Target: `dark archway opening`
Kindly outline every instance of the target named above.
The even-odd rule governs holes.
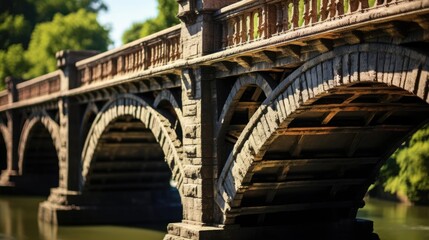
[[[227,111],[233,111],[226,117],[222,131],[219,136],[219,159],[218,174],[220,174],[231,152],[239,137],[253,115],[263,102],[267,98],[264,92],[259,86],[255,85],[250,85],[243,87],[243,91],[240,91],[237,95],[238,101],[230,106],[231,110],[228,109]]]
[[[129,116],[123,116],[110,123],[103,133],[97,145],[83,189],[83,196],[87,196],[91,199],[96,199],[97,208],[102,209],[108,216],[104,219],[100,219],[99,223],[142,224],[159,224],[165,229],[167,223],[182,220],[182,207],[179,192],[174,186],[170,169],[164,159],[164,154],[159,144],[152,133],[141,121]]]
[[[241,198],[231,212],[231,221],[242,226],[264,226],[354,221],[358,209],[364,206],[363,198],[370,184],[374,182],[377,173],[384,162],[401,144],[407,137],[429,120],[429,104],[403,89],[374,82],[362,82],[333,89],[326,95],[322,95],[302,105],[291,118],[287,127],[276,135],[262,159],[253,165],[251,178]]]
[[[48,195],[51,188],[59,186],[59,162],[56,149],[52,138],[49,132],[41,122],[35,124],[31,130],[27,140],[23,157],[22,170],[22,177],[20,181],[26,181],[28,184],[18,184],[21,186],[28,186],[24,193],[31,194],[37,194]]]

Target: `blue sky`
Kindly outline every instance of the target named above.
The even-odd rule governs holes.
[[[133,22],[139,22],[144,20],[148,18],[156,16],[157,12],[157,0],[104,0],[109,9],[107,12],[100,13],[98,18],[101,24],[105,25],[109,25],[111,29],[110,34],[111,39],[114,41],[114,47],[118,47],[122,45],[121,37],[124,31],[131,26]]]

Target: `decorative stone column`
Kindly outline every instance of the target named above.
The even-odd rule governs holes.
[[[164,239],[214,239],[222,229],[215,225],[216,208],[214,200],[215,162],[213,131],[214,124],[213,119],[213,113],[214,107],[211,99],[212,95],[211,86],[214,79],[214,69],[207,67],[199,68],[188,68],[182,69],[182,95],[184,127],[183,133],[183,149],[184,153],[183,164],[185,173],[183,205],[183,219],[181,223],[173,223],[168,225],[168,233]],[[214,23],[211,16],[214,11],[235,1],[225,1],[211,0],[207,1],[197,0],[178,0],[179,6],[178,16],[182,22],[181,42],[184,50],[182,55],[186,60],[212,53],[214,49]]]

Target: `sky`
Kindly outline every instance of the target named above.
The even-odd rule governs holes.
[[[157,0],[103,0],[108,6],[108,11],[99,13],[98,19],[101,24],[110,26],[110,38],[114,41],[114,45],[109,48],[118,47],[122,45],[121,39],[123,32],[131,26],[133,22],[139,22],[143,21],[148,18],[155,17],[157,14]]]

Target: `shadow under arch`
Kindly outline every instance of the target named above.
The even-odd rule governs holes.
[[[0,176],[2,171],[7,169],[8,167],[8,149],[10,149],[9,143],[10,139],[9,134],[9,132],[6,125],[4,125],[1,121],[0,123]]]
[[[166,131],[169,126],[169,121],[165,119],[141,99],[132,95],[125,94],[107,103],[99,112],[89,132],[82,155],[83,162],[81,191],[82,197],[88,200],[85,204],[92,205],[99,209],[104,209],[102,214],[106,214],[114,217],[107,217],[103,219],[98,219],[97,223],[165,223],[182,220],[181,191],[182,175],[180,161],[180,150],[181,144],[172,130]]]
[[[400,145],[402,141],[429,120],[428,89],[429,62],[426,55],[398,46],[383,44],[363,44],[359,45],[341,47],[312,59],[292,73],[276,87],[253,116],[240,136],[219,178],[216,202],[223,212],[223,223],[250,226],[292,224],[311,224],[311,220],[317,222],[355,221],[356,212],[363,204],[362,198],[382,165],[392,152]]]
[[[45,195],[49,194],[51,188],[59,186],[59,176],[60,172],[59,167],[59,151],[60,147],[59,132],[59,125],[46,114],[42,113],[32,115],[24,124],[20,139],[18,150],[19,162],[19,177],[16,177],[15,183],[17,188],[24,188],[21,192],[28,194],[41,194]]]
[[[218,157],[218,163],[219,175],[226,161],[226,160],[242,131],[262,102],[270,95],[276,84],[273,78],[267,74],[261,73],[257,73],[255,74],[246,74],[238,78],[232,86],[230,91],[220,112],[220,116],[217,120],[216,133]]]

